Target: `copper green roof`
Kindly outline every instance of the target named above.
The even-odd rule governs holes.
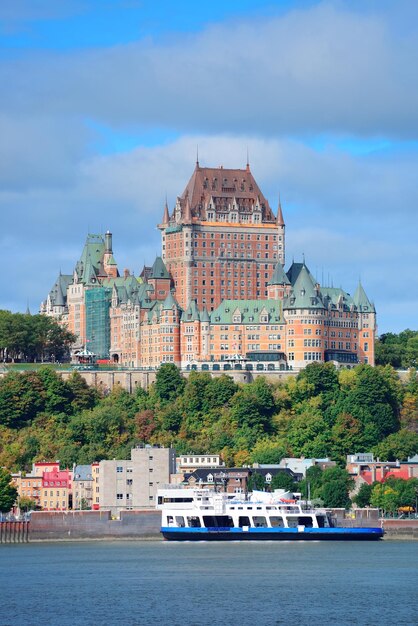
[[[281,263],[279,262],[278,262],[275,268],[271,278],[268,284],[271,285],[283,285],[290,284],[290,282],[287,276]]]
[[[200,314],[200,321],[203,322],[209,322],[210,320],[209,314],[206,308],[207,307],[204,307]]]
[[[375,312],[375,308],[368,298],[362,286],[360,280],[355,293],[353,297],[354,302],[360,312]]]
[[[337,308],[341,306],[346,310],[350,309],[354,307],[354,302],[352,297],[346,292],[342,288],[328,287],[321,287],[321,293],[323,297],[323,301],[327,308]]]
[[[321,293],[317,290],[315,280],[304,263],[303,263],[298,272],[297,278],[289,295],[285,300],[283,306],[284,309],[305,309],[309,308],[320,309],[324,309],[324,304],[322,300]]]
[[[191,300],[188,306],[185,311],[183,311],[181,319],[184,322],[200,321],[200,314],[195,300]]]
[[[161,257],[158,256],[153,264],[149,278],[154,279],[163,278],[170,279],[171,277]]]
[[[171,310],[175,307],[178,311],[179,310],[181,309],[179,305],[175,299],[172,293],[170,292],[164,302],[162,308],[162,310]]]
[[[303,267],[304,268],[308,271],[308,272],[314,284],[315,284],[316,280],[315,279],[309,271],[306,266],[304,262],[302,263],[296,262],[292,262],[292,264],[286,273],[288,278],[290,282],[290,284],[294,285]]]
[[[212,324],[232,324],[236,323],[249,324],[253,324],[266,323],[270,324],[283,323],[282,310],[280,301],[273,299],[265,300],[224,300],[210,315],[210,320]],[[267,321],[261,322],[261,318],[267,315]],[[239,322],[233,320],[239,318]]]
[[[57,279],[49,293],[50,300],[53,306],[65,306],[67,301],[67,287],[71,284],[73,279],[72,275],[64,275],[60,273]]]
[[[78,280],[86,284],[96,280],[100,272],[101,263],[105,250],[105,244],[102,236],[89,234],[87,238],[80,258],[76,265],[75,270],[77,272]]]

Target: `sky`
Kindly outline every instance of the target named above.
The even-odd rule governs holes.
[[[418,328],[418,3],[414,0],[345,0],[315,1],[215,0],[205,3],[184,0],[0,0],[0,241],[4,266],[0,280],[0,308],[36,313],[60,271],[71,274],[89,233],[113,232],[113,250],[120,269],[129,268],[137,274],[161,252],[160,234],[155,225],[161,221],[166,196],[171,210],[194,170],[197,147],[201,166],[245,167],[248,152],[252,173],[275,211],[280,195],[286,226],[286,265],[303,259],[322,285],[340,286],[353,295],[359,278],[378,312],[378,334]]]

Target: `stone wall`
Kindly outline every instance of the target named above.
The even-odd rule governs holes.
[[[160,538],[161,515],[160,511],[152,510],[133,510],[131,511],[122,511],[119,519],[112,519],[109,511],[32,512],[29,528],[29,541],[70,540],[93,539],[130,539],[139,538],[144,539],[149,538],[156,539]]]

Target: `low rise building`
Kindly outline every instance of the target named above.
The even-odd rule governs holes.
[[[177,473],[182,473],[191,472],[201,468],[219,468],[224,466],[224,464],[221,460],[220,455],[212,454],[189,454],[187,455],[180,455],[176,460]]]
[[[42,474],[41,503],[42,510],[65,510],[72,509],[72,473],[67,469],[65,470],[53,470],[47,471]]]
[[[297,474],[301,474],[303,478],[306,476],[306,471],[311,467],[315,466],[319,466],[323,470],[332,467],[336,466],[336,462],[332,461],[328,458],[319,459],[311,458],[296,458],[286,457],[281,460],[278,467],[284,468],[288,468],[293,472]],[[263,465],[259,466],[263,468]]]
[[[159,487],[170,483],[171,475],[176,473],[176,449],[155,447],[146,445],[131,449],[131,460],[104,460],[99,463],[98,476],[100,509],[110,510],[114,515],[118,515],[121,509],[133,509],[154,508],[156,503],[156,492]]]
[[[88,510],[93,508],[93,486],[92,465],[78,465],[73,467],[73,480],[72,484],[73,492],[73,510]]]
[[[256,474],[261,475],[264,481],[264,490],[269,491],[272,480],[278,473],[286,473],[296,482],[302,479],[302,474],[297,474],[286,468],[281,468],[277,465],[265,465],[251,468],[247,467],[237,468],[225,468],[205,469],[201,468],[196,470],[190,474],[185,474],[184,481],[188,487],[197,487],[213,489],[215,491],[224,491],[228,493],[235,493],[239,494],[248,492],[250,478]]]
[[[410,458],[406,461],[402,462],[398,460],[394,461],[381,461],[379,458],[375,459],[373,453],[359,453],[361,454],[347,455],[346,469],[352,475],[359,487],[363,483],[371,484],[374,482],[384,482],[390,478],[398,478],[406,480],[413,478],[418,478],[418,455]]]

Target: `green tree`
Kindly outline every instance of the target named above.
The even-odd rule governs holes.
[[[328,397],[333,397],[339,389],[338,373],[333,364],[329,363],[322,364],[314,362],[299,372],[297,379],[300,381],[305,380],[310,387],[312,395],[324,394]]]
[[[238,387],[231,377],[223,374],[221,376],[212,378],[205,388],[204,394],[205,394],[203,407],[206,412],[217,408],[222,408],[226,406],[237,391]]]
[[[390,435],[374,447],[372,450],[375,456],[385,461],[404,461],[418,453],[418,433],[412,432],[405,429],[399,431]]]
[[[278,489],[285,489],[286,491],[293,492],[298,488],[292,476],[288,473],[284,471],[280,471],[272,478],[271,485],[271,490]]]
[[[20,511],[24,513],[30,511],[35,510],[37,506],[37,505],[36,501],[26,496],[23,496],[18,500],[19,504]]]
[[[0,512],[5,513],[9,512],[13,506],[17,498],[17,490],[11,483],[11,475],[4,468],[0,468]]]
[[[264,476],[260,473],[255,470],[251,472],[248,481],[247,488],[250,493],[255,490],[260,491],[266,491],[266,482]]]
[[[250,456],[251,463],[268,464],[279,464],[282,458],[287,454],[283,442],[264,437],[264,438],[258,440],[252,450]]]
[[[363,483],[360,487],[358,492],[353,499],[353,500],[360,508],[364,508],[370,506],[371,497],[373,489],[375,483],[371,484]]]
[[[88,385],[85,379],[81,376],[79,372],[75,371],[70,376],[68,379],[67,384],[71,394],[71,405],[73,414],[84,410],[93,408],[97,403],[99,399],[99,396],[96,388]]]
[[[349,496],[349,491],[355,483],[346,470],[338,467],[332,467],[324,470],[321,477],[322,483],[318,490],[315,490],[315,496],[322,499],[326,507],[335,508],[348,508],[351,503]]]
[[[168,363],[166,364],[162,364],[157,371],[156,376],[156,380],[154,385],[156,396],[163,404],[171,401],[182,394],[185,385],[185,381],[181,374],[179,369],[173,364]]]
[[[44,388],[37,372],[23,373],[10,372],[0,380],[0,424],[8,426],[12,428],[19,428],[33,420],[38,413],[44,409]]]

